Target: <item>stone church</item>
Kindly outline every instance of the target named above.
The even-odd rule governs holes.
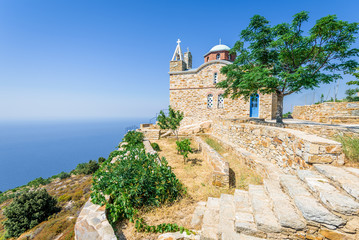
[[[229,53],[230,48],[226,45],[220,44],[213,47],[204,56],[204,63],[197,68],[192,68],[192,56],[188,49],[183,55],[180,44],[180,40],[178,40],[176,49],[170,62],[170,104],[172,108],[184,112],[185,117],[183,121],[183,125],[187,125],[217,118],[233,119],[246,118],[250,117],[255,118],[271,119],[275,118],[275,95],[265,95],[259,94],[253,95],[249,101],[242,99],[237,99],[223,98],[224,89],[215,88],[216,83],[226,78],[220,73],[220,69],[227,64],[232,64],[236,57],[235,55]]]

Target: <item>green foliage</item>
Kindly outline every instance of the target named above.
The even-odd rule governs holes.
[[[177,147],[176,148],[178,152],[182,155],[184,159],[184,163],[185,163],[187,158],[188,158],[188,154],[193,152],[191,147],[191,143],[190,139],[183,139],[185,140],[177,141],[176,142]]]
[[[152,148],[153,148],[156,152],[161,151],[159,145],[156,143],[151,143]]]
[[[41,177],[37,178],[31,181],[27,184],[27,186],[34,187],[39,187],[41,185],[45,185],[51,182],[49,178],[47,179],[45,179]]]
[[[56,199],[49,195],[45,189],[35,191],[30,191],[19,196],[15,198],[13,202],[4,210],[4,214],[8,219],[3,223],[5,227],[6,231],[6,237],[17,237],[27,230],[33,228],[41,222],[45,220],[51,215],[59,210],[56,206],[57,202]]]
[[[98,163],[101,164],[106,161],[106,158],[103,157],[99,157],[98,159]]]
[[[131,147],[137,147],[135,146],[143,147],[143,144],[144,136],[142,132],[138,132],[134,130],[127,132],[122,141],[127,143],[127,145],[124,145],[124,148]]]
[[[190,230],[183,227],[178,226],[177,224],[173,224],[165,223],[153,226],[148,225],[142,218],[135,220],[135,227],[137,231],[142,232],[155,233],[174,232],[180,231],[180,233],[186,232],[187,235],[194,234],[194,232]]]
[[[291,117],[292,113],[290,112],[286,112],[288,113],[283,114],[283,118],[287,118]]]
[[[352,86],[355,86],[355,88],[352,88],[345,91],[347,92],[345,92],[347,96],[346,99],[348,101],[359,101],[359,96],[357,96],[355,95],[359,92],[359,68],[357,68],[358,72],[352,74],[358,79],[358,80],[350,81],[345,84]]]
[[[340,142],[342,144],[343,150],[344,153],[348,160],[352,162],[359,162],[359,138],[357,137],[352,137],[344,135],[338,135],[336,138],[336,140]]]
[[[88,175],[92,174],[97,171],[98,167],[99,169],[99,165],[95,160],[91,160],[87,163],[81,163],[77,165],[77,166],[73,172],[75,174],[83,174]]]
[[[335,15],[329,15],[318,20],[314,26],[309,30],[309,35],[303,35],[302,25],[309,20],[309,14],[304,11],[294,15],[292,23],[284,23],[271,27],[268,20],[262,16],[256,15],[252,18],[248,27],[241,32],[241,40],[236,42],[235,46],[231,49],[231,53],[236,53],[237,57],[233,64],[225,65],[220,72],[226,75],[226,80],[219,82],[216,86],[225,89],[224,95],[234,99],[242,96],[248,100],[252,94],[260,93],[265,94],[273,93],[277,95],[277,111],[276,116],[277,122],[282,122],[283,98],[288,95],[306,89],[314,89],[322,83],[328,83],[342,78],[341,73],[353,73],[358,64],[353,58],[358,56],[359,50],[350,46],[354,43],[359,29],[358,23],[349,23],[345,21],[338,20]]]
[[[52,179],[60,178],[61,180],[64,179],[71,177],[71,174],[69,173],[67,173],[63,171],[62,172],[56,175],[54,175],[51,177],[49,178]]]
[[[169,113],[167,117],[161,109],[160,113],[157,118],[158,125],[159,125],[161,129],[170,129],[174,133],[178,140],[178,129],[182,120],[184,116],[183,112],[179,111],[176,111],[169,106]]]
[[[172,202],[179,198],[184,192],[184,188],[172,171],[165,158],[159,159],[157,154],[146,154],[144,148],[132,147],[124,151],[120,151],[120,160],[112,164],[111,163],[103,164],[99,170],[93,176],[92,194],[91,195],[93,203],[102,205],[106,204],[106,208],[108,212],[110,221],[113,223],[119,220],[126,219],[135,220],[137,217],[137,213],[140,208],[158,206],[167,202]],[[106,202],[105,195],[112,197],[110,202]]]

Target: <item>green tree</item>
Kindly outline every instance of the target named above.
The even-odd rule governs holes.
[[[51,215],[59,211],[59,208],[56,207],[57,203],[56,199],[48,194],[48,192],[44,189],[36,191],[31,191],[22,194],[16,198],[14,200],[4,211],[4,215],[8,218],[4,223],[6,231],[6,237],[17,237],[27,230],[32,228],[48,218]]]
[[[182,155],[184,159],[184,163],[185,163],[188,157],[188,154],[193,152],[191,147],[191,143],[190,139],[185,139],[181,141],[176,141],[177,148],[176,148],[178,152]]]
[[[277,101],[276,121],[281,124],[283,109],[283,97],[305,89],[313,89],[323,83],[329,83],[341,78],[341,73],[352,73],[359,64],[352,57],[358,56],[359,49],[351,48],[356,39],[355,35],[358,31],[358,23],[349,23],[345,21],[338,20],[335,15],[329,15],[318,20],[310,30],[308,35],[303,34],[302,25],[308,20],[309,16],[307,12],[303,11],[293,16],[292,22],[279,24],[271,27],[268,20],[258,14],[252,18],[248,27],[240,33],[241,40],[237,41],[230,53],[237,53],[234,63],[223,67],[220,72],[226,75],[226,79],[216,85],[225,89],[225,96],[229,96],[233,99],[243,96],[247,101],[252,94],[260,93],[265,94],[275,93]]]
[[[345,98],[349,101],[359,101],[359,96],[355,96],[355,94],[357,94],[359,92],[359,68],[357,68],[358,72],[352,74],[358,79],[358,80],[350,81],[345,84],[352,86],[355,86],[355,88],[353,88],[346,90],[347,97]]]
[[[172,130],[173,133],[176,137],[178,141],[178,129],[182,120],[184,116],[183,112],[179,111],[180,110],[176,111],[169,106],[169,112],[167,117],[164,112],[161,109],[160,113],[157,118],[158,124],[159,125],[161,129],[168,129]]]

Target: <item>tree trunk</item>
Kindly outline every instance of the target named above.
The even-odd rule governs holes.
[[[282,93],[277,93],[277,104],[276,119],[276,123],[283,123],[282,119],[283,111],[283,99],[284,97]]]

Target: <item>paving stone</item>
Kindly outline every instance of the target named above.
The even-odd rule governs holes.
[[[264,185],[267,192],[272,201],[273,205],[273,209],[276,216],[281,226],[284,227],[291,228],[297,230],[301,230],[305,228],[306,224],[304,220],[298,213],[293,206],[288,196],[281,190],[280,185],[278,181],[274,180],[264,179]]]
[[[320,164],[316,164],[317,165],[314,165],[315,169],[324,175],[328,178],[332,180],[342,187],[342,188],[352,196],[358,200],[359,200],[359,177],[349,173],[342,168],[335,167],[333,166]]]
[[[234,197],[233,195],[225,194],[221,194],[220,200],[219,217],[218,231],[218,235],[222,240],[227,239],[222,235],[224,232],[224,235],[228,234],[230,235],[233,231],[234,233],[234,226],[235,208]]]
[[[283,175],[279,178],[281,179],[281,184],[286,190],[292,198],[298,209],[299,209],[306,220],[320,223],[325,225],[330,228],[334,229],[345,224],[344,220],[338,216],[332,213],[319,203],[309,192],[302,184],[300,180],[296,176],[290,175]]]
[[[253,211],[254,218],[258,229],[263,231],[266,232],[276,232],[276,233],[281,231],[281,227],[276,218],[273,212],[267,195],[266,194],[263,186],[255,185],[249,185],[249,196],[251,203]]]
[[[344,169],[345,170],[352,174],[353,174],[359,177],[359,169],[358,168],[346,167],[342,169]]]
[[[261,237],[265,237],[265,233],[262,232],[258,230],[254,220],[253,212],[250,204],[248,192],[246,191],[236,189],[235,192],[234,196],[235,208],[235,231],[239,233],[247,234],[252,236]]]
[[[218,198],[213,198],[209,197],[207,201],[207,204],[205,212],[203,218],[202,232],[201,239],[208,240],[213,240],[218,239],[218,234],[217,236],[218,231],[219,215],[220,199]]]
[[[198,229],[197,228],[201,227],[204,213],[206,209],[206,202],[198,202],[194,212],[193,215],[191,222],[191,227],[194,228]]]
[[[357,214],[359,210],[359,203],[354,200],[349,196],[341,192],[332,185],[331,185],[327,179],[323,177],[318,173],[313,171],[307,170],[298,170],[298,175],[301,180],[305,182],[310,189],[318,196],[322,203],[331,209],[337,212],[347,215]]]

